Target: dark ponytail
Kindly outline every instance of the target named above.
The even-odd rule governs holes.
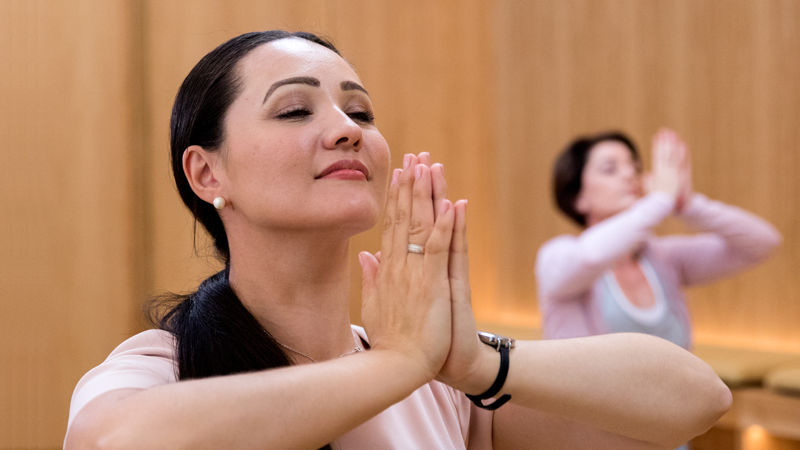
[[[228,283],[228,267],[203,281],[195,293],[187,296],[164,316],[160,322],[161,328],[171,331],[177,338],[178,369],[181,380],[254,371],[289,365],[290,361],[275,341],[238,299]]]
[[[290,365],[290,360],[274,339],[245,307],[231,288],[229,281],[230,255],[227,236],[222,221],[213,206],[196,196],[184,174],[182,164],[183,153],[190,145],[198,145],[209,151],[216,151],[224,139],[224,116],[240,90],[240,81],[236,72],[237,63],[252,50],[265,43],[284,38],[301,38],[321,45],[339,54],[331,43],[310,33],[274,30],[242,34],[224,43],[203,57],[189,73],[178,91],[171,116],[171,165],[177,188],[183,202],[211,236],[218,254],[225,264],[225,269],[203,281],[196,292],[185,295],[170,294],[157,299],[151,306],[149,313],[151,320],[161,328],[172,333],[176,337],[178,376],[181,380],[247,372]],[[166,308],[166,314],[158,314]]]

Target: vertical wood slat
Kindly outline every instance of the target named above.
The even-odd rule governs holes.
[[[132,73],[129,54],[133,49],[130,5],[121,1],[81,1],[72,2],[34,1],[0,1],[0,53],[5,69],[0,81],[0,134],[4,146],[2,203],[4,207],[2,246],[4,256],[0,265],[0,325],[4,342],[0,354],[0,448],[56,447],[63,438],[69,396],[79,377],[91,366],[101,361],[113,346],[133,330],[136,248],[132,229],[135,193],[131,190],[133,158]]]

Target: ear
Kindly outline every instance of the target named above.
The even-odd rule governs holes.
[[[187,147],[183,154],[182,161],[183,170],[190,185],[195,194],[201,199],[211,204],[214,198],[218,196],[224,197],[221,184],[215,172],[218,171],[216,164],[219,152],[210,152],[198,145],[194,145]]]

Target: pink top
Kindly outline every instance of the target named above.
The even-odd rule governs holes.
[[[492,449],[492,412],[477,408],[460,392],[440,382],[432,381],[419,388],[403,400],[391,406],[371,419],[345,434],[331,444],[333,448],[350,449],[360,448],[381,449],[435,448],[440,449]],[[87,372],[77,384],[71,400],[67,434],[74,418],[88,402],[111,390],[132,388],[145,389],[159,385],[177,382],[174,339],[170,333],[162,330],[147,330],[128,339],[118,346],[103,363]],[[357,333],[366,340],[363,328],[353,326]]]
[[[609,317],[623,317],[619,312],[609,311],[614,290],[606,275],[618,259],[642,246],[642,260],[651,274],[648,278],[657,297],[663,298],[666,321],[658,326],[672,328],[673,342],[688,348],[691,342],[689,317],[681,287],[713,280],[740,270],[764,259],[780,244],[781,236],[769,223],[741,209],[711,200],[700,194],[694,194],[679,217],[691,227],[703,232],[695,235],[653,236],[650,231],[672,213],[675,203],[666,193],[654,192],[640,199],[630,208],[587,229],[578,236],[562,235],[547,242],[537,254],[536,271],[544,334],[546,338],[567,338],[623,331],[609,324]]]

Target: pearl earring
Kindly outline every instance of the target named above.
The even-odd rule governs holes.
[[[213,201],[213,205],[217,210],[221,210],[225,208],[226,204],[225,198],[217,196],[219,197],[215,197]]]

